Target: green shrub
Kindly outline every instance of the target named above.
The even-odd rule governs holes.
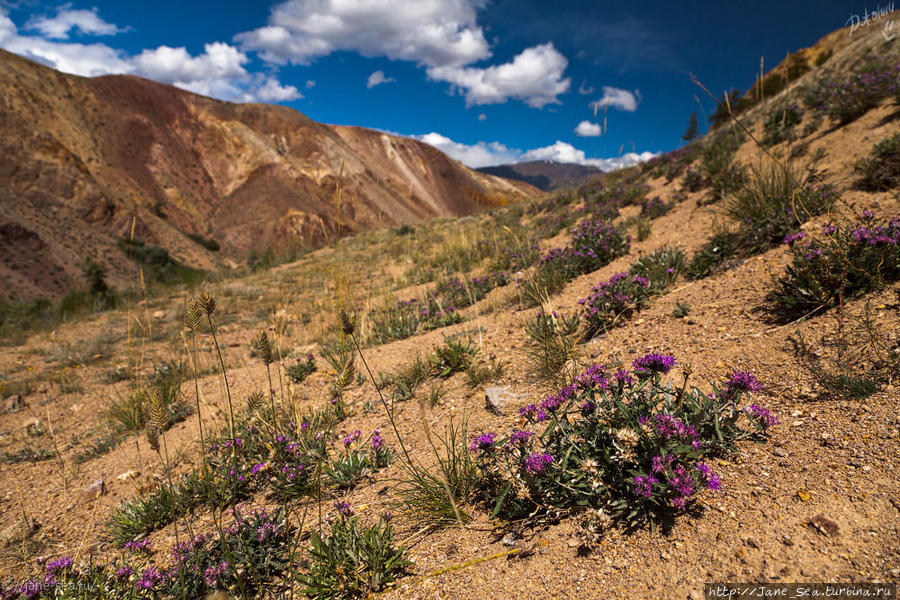
[[[573,369],[579,355],[577,340],[582,335],[580,314],[576,313],[568,316],[554,312],[548,314],[540,310],[534,318],[526,322],[525,331],[528,338],[524,351],[529,363],[531,372],[544,383],[557,388],[565,385],[574,377],[574,373],[567,370]]]
[[[397,490],[398,499],[396,506],[414,521],[432,527],[442,527],[470,521],[472,517],[465,511],[465,505],[472,499],[476,475],[474,459],[466,449],[467,431],[466,423],[454,424],[452,416],[443,434],[433,448],[437,463],[430,468],[411,468],[404,463],[404,474]]]
[[[859,188],[870,191],[884,191],[900,187],[900,132],[882,140],[875,144],[869,156],[858,161],[855,165],[855,170],[863,177],[856,183]]]
[[[432,363],[432,370],[439,377],[446,378],[457,372],[462,372],[469,368],[478,352],[478,348],[472,340],[468,339],[464,340],[450,338],[446,340],[444,344],[435,348]]]
[[[641,276],[649,280],[649,292],[653,294],[660,294],[675,282],[685,268],[686,257],[683,251],[678,248],[666,245],[660,247],[648,254],[641,256],[633,262],[629,270],[629,274]]]
[[[845,300],[864,292],[875,289],[900,278],[900,217],[896,217],[889,222],[879,224],[872,215],[866,212],[857,222],[846,226],[826,226],[822,239],[800,244],[805,235],[800,233],[786,237],[785,242],[791,244],[792,260],[784,275],[776,280],[774,288],[767,297],[770,310],[784,320],[791,320],[837,304],[841,297]]]
[[[775,108],[765,116],[764,123],[765,136],[763,142],[764,145],[773,145],[793,138],[794,133],[794,129],[801,121],[803,117],[803,111],[796,105],[792,104],[786,106]]]
[[[295,363],[286,368],[285,372],[294,383],[301,383],[311,374],[317,370],[314,354],[308,353],[305,360],[303,360],[298,358]]]
[[[357,517],[345,515],[350,509],[344,504],[340,504],[340,514],[332,521],[329,534],[323,536],[317,532],[313,532],[308,565],[308,573],[300,575],[300,582],[307,587],[302,592],[310,598],[326,600],[370,597],[403,574],[411,564],[405,557],[405,547],[395,548],[391,526],[384,519],[369,527],[361,528]]]

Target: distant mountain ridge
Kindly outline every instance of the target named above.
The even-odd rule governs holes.
[[[75,77],[0,50],[0,290],[0,298],[21,299],[58,296],[82,283],[80,260],[90,255],[108,269],[114,282],[131,271],[126,255],[116,246],[119,239],[132,235],[169,252],[177,260],[195,268],[210,269],[243,261],[250,252],[319,244],[338,235],[443,216],[457,216],[539,194],[535,187],[473,171],[428,144],[363,128],[320,124],[292,109],[276,105],[225,103],[173,87],[132,76]],[[222,250],[214,253],[197,239],[220,245]],[[342,188],[340,209],[335,201],[338,185]]]
[[[602,173],[599,168],[571,163],[561,163],[553,161],[532,161],[526,162],[478,168],[480,172],[512,180],[525,182],[544,191],[552,191],[560,188],[577,186]]]

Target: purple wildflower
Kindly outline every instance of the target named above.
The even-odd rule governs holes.
[[[767,429],[779,423],[777,419],[767,408],[755,404],[748,407],[746,410],[750,417],[758,420],[763,429]]]
[[[211,566],[205,570],[203,576],[207,586],[214,588],[218,586],[219,581],[227,572],[230,564],[226,561],[224,561],[218,565]]]
[[[372,447],[376,450],[380,449],[384,444],[384,439],[380,435],[380,430],[376,429],[373,434],[371,441]]]
[[[152,543],[148,539],[144,539],[139,541],[133,541],[127,542],[124,546],[125,549],[136,553],[147,553],[151,552],[152,548]]]
[[[73,565],[73,559],[69,556],[64,556],[60,558],[52,561],[49,561],[46,565],[46,574],[51,577],[69,568]]]
[[[646,376],[653,372],[657,372],[663,374],[667,373],[675,366],[676,362],[674,356],[668,355],[663,355],[656,353],[651,353],[638,358],[634,360],[632,365],[635,373]]]
[[[115,575],[118,581],[122,582],[126,580],[132,576],[136,571],[131,567],[126,565],[119,569],[115,571]]]
[[[721,396],[726,399],[731,399],[742,393],[754,393],[761,390],[762,386],[751,372],[734,370],[725,382],[725,388]]]
[[[713,490],[721,490],[721,481],[718,475],[714,473],[710,467],[703,463],[697,463],[696,468],[700,472],[703,479],[706,483],[708,489]]]
[[[475,452],[481,451],[486,453],[492,450],[495,442],[496,434],[492,432],[480,434],[474,437],[470,447],[470,451]]]
[[[350,505],[347,501],[337,501],[334,505],[335,509],[342,515],[347,516],[351,516],[353,513],[352,509]]]
[[[517,430],[511,435],[510,440],[513,444],[523,445],[529,441],[533,434],[531,431],[525,430]]]
[[[660,481],[651,475],[645,476],[635,476],[633,481],[635,485],[635,494],[641,496],[648,498],[652,497],[652,486]]]
[[[806,237],[805,233],[801,231],[795,233],[789,234],[783,238],[782,243],[786,245],[793,244],[793,242],[797,241]]]
[[[624,369],[621,369],[614,374],[614,378],[622,385],[629,385],[634,383],[635,381],[630,375],[628,371]]]
[[[526,471],[532,474],[537,474],[542,472],[548,466],[554,462],[554,458],[552,455],[544,453],[534,453],[525,458],[525,467]]]
[[[151,567],[146,569],[142,572],[141,577],[135,584],[135,589],[140,590],[150,590],[156,587],[163,579],[161,572],[157,569]]]

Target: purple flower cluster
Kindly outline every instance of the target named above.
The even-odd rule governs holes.
[[[50,561],[46,564],[45,568],[47,576],[52,577],[63,571],[72,567],[73,563],[73,559],[69,556],[64,556],[58,559]]]
[[[203,573],[203,577],[205,582],[209,587],[213,588],[217,587],[221,578],[227,573],[230,566],[227,561],[223,561],[218,565],[214,565],[207,568]]]
[[[630,385],[636,382],[633,377],[631,377],[628,371],[623,369],[621,369],[615,373],[614,377],[619,384],[624,385]]]
[[[696,468],[699,472],[708,489],[715,491],[721,489],[721,481],[718,475],[714,473],[710,467],[703,463],[697,463]]]
[[[546,411],[543,408],[539,409],[535,404],[531,403],[519,409],[519,413],[530,422],[543,422],[549,418]]]
[[[353,443],[358,440],[361,436],[361,430],[355,430],[343,438],[343,446],[348,447]]]
[[[163,575],[158,569],[150,567],[143,571],[139,580],[135,582],[134,586],[136,590],[152,590],[163,581]]]
[[[533,435],[532,431],[524,430],[517,430],[511,435],[510,440],[511,443],[517,445],[524,445],[530,440]]]
[[[676,495],[671,500],[672,505],[681,510],[685,510],[687,501],[696,491],[696,485],[694,480],[684,465],[679,464],[673,467],[667,482],[669,486]]]
[[[554,462],[554,458],[552,455],[544,453],[534,453],[525,458],[525,468],[528,473],[533,474],[538,474],[544,471],[548,466]]]
[[[661,413],[653,416],[653,423],[656,433],[667,439],[675,437],[691,442],[695,449],[700,449],[700,439],[698,434],[692,426],[687,425],[679,419],[669,414]]]
[[[651,353],[638,358],[633,361],[632,366],[635,373],[641,376],[648,376],[654,372],[664,374],[669,372],[676,364],[674,356],[655,353]]]
[[[799,231],[788,235],[783,238],[782,244],[788,245],[792,244],[796,241],[800,240],[806,237],[806,232]]]
[[[610,384],[603,367],[595,364],[588,367],[580,374],[575,379],[575,385],[584,390],[598,389],[603,390],[607,389]]]
[[[380,435],[380,430],[376,429],[373,434],[371,441],[372,447],[373,449],[377,450],[383,447],[384,443],[384,439]]]
[[[350,505],[347,501],[337,501],[334,505],[335,509],[342,515],[347,516],[351,516],[353,513],[352,509]]]
[[[607,281],[593,287],[591,295],[577,301],[584,308],[583,317],[588,323],[592,334],[604,332],[614,325],[616,321],[642,309],[649,298],[650,283],[647,278],[637,275],[630,275],[626,272],[621,272],[614,275]]]
[[[126,550],[137,553],[150,553],[152,549],[152,545],[149,539],[145,539],[138,541],[130,541],[125,544],[124,547]]]
[[[748,407],[746,410],[749,416],[759,422],[763,429],[767,429],[776,425],[780,422],[777,419],[767,408],[755,404]]]
[[[635,486],[635,494],[649,499],[652,495],[652,489],[653,485],[659,483],[658,479],[650,475],[645,476],[635,476],[633,481]]]
[[[755,393],[761,390],[762,386],[751,372],[734,370],[727,379],[724,384],[725,389],[722,395],[727,398],[733,398],[738,395],[744,393]]]
[[[470,447],[470,451],[475,452],[481,452],[486,453],[491,451],[494,447],[496,437],[496,433],[481,433],[474,437]]]

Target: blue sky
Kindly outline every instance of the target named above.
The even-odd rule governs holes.
[[[691,72],[717,95],[728,87],[749,88],[762,58],[768,66],[847,23],[849,17],[877,7],[851,1],[784,2],[641,2],[480,0],[288,0],[280,2],[112,2],[103,0],[48,2],[0,0],[0,47],[77,75],[132,73],[224,100],[275,102],[290,106],[319,121],[376,128],[423,139],[473,167],[542,158],[610,168],[678,147],[691,110],[709,114],[715,103],[688,79]]]

